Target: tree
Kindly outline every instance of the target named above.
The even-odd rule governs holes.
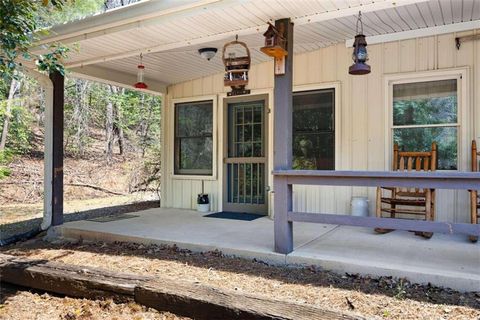
[[[87,145],[89,132],[90,108],[91,108],[89,99],[87,99],[87,94],[91,87],[89,81],[81,79],[73,79],[74,84],[72,85],[74,91],[66,97],[72,101],[72,106],[73,108],[72,113],[68,120],[68,125],[66,129],[67,141],[73,138],[73,146],[74,154],[80,158],[84,157]],[[66,149],[68,146],[68,141],[66,144]]]
[[[15,71],[21,68],[22,64],[21,59],[30,60],[35,58],[39,70],[49,72],[58,71],[63,74],[64,70],[60,61],[69,49],[57,46],[51,48],[51,51],[43,55],[34,54],[30,51],[32,45],[39,35],[36,33],[39,20],[38,13],[46,9],[51,10],[60,10],[67,0],[52,0],[51,2],[44,0],[40,1],[36,0],[1,0],[0,5],[0,44],[0,72],[4,80],[8,80],[15,76]]]
[[[0,151],[1,151],[5,150],[10,120],[10,116],[12,109],[12,105],[15,94],[19,89],[20,87],[20,82],[14,79],[11,80],[11,81],[9,93],[8,98],[6,102],[6,108],[4,117],[3,122],[3,127],[0,139]]]

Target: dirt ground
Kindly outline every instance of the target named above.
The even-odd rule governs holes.
[[[100,198],[86,199],[68,200],[64,202],[64,214],[66,215],[91,210],[116,206],[121,206],[146,200],[155,199],[155,195],[150,193],[143,193],[141,194],[134,194],[122,196],[98,197]],[[14,223],[31,219],[40,218],[43,216],[43,203],[23,204],[15,204],[1,205],[0,212],[0,224],[7,224]]]
[[[135,175],[141,165],[141,159],[136,155],[131,153],[125,156],[115,155],[110,165],[99,155],[95,154],[85,159],[77,159],[68,157],[64,158],[64,177],[65,191],[64,196],[65,200],[79,200],[103,197],[110,197],[114,195],[127,195]],[[8,165],[12,175],[0,181],[0,205],[25,204],[41,203],[43,196],[43,154],[42,157],[27,156],[17,157]]]
[[[120,243],[109,244],[103,243],[49,243],[39,240],[32,240],[13,247],[1,249],[5,253],[78,265],[105,268],[115,271],[186,280],[218,288],[262,296],[268,298],[318,306],[325,309],[354,312],[370,317],[377,317],[387,319],[480,319],[480,293],[461,293],[428,285],[416,285],[401,279],[393,279],[389,277],[371,278],[348,274],[340,275],[314,268],[290,268],[271,266],[259,261],[250,261],[237,258],[225,257],[219,252],[195,253],[173,247],[150,246]]]
[[[160,204],[158,200],[144,201],[139,201],[138,194],[127,196],[120,196],[92,199],[66,201],[64,205],[65,211],[64,218],[64,222],[81,220],[110,215],[115,215],[130,212],[134,212],[159,207]],[[33,230],[38,229],[42,221],[43,210],[40,204],[15,204],[13,205],[0,207],[0,244],[11,237],[20,235]],[[143,194],[142,199],[155,198],[150,195]]]
[[[0,289],[0,319],[11,320],[54,320],[58,319],[65,320],[98,320],[102,319],[115,320],[148,320],[152,319],[167,320],[175,320],[187,319],[189,318],[179,317],[170,313],[162,312],[139,305],[135,303],[118,304],[110,300],[103,301],[99,300],[76,299],[67,297],[60,297],[47,294],[27,291],[11,286],[3,285]]]

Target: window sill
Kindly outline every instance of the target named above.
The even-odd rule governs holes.
[[[183,175],[175,174],[171,174],[170,177],[173,180],[200,180],[215,181],[217,180],[217,176],[215,175],[189,175],[187,174]]]

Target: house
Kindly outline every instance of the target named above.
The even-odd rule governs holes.
[[[37,51],[56,41],[69,45],[77,45],[79,49],[70,53],[64,65],[75,76],[131,88],[136,81],[137,64],[142,53],[148,93],[163,94],[162,181],[161,207],[167,208],[196,209],[198,193],[208,193],[212,211],[250,212],[275,217],[276,251],[286,253],[292,251],[291,230],[293,221],[321,222],[373,226],[390,219],[340,217],[350,212],[350,203],[353,196],[369,197],[370,213],[374,216],[375,190],[372,186],[401,184],[416,187],[426,186],[437,187],[436,222],[396,222],[399,229],[410,230],[480,234],[478,226],[470,225],[470,206],[468,189],[480,185],[480,175],[470,173],[470,142],[480,137],[480,2],[475,0],[449,1],[426,0],[328,1],[235,0],[169,1],[150,0],[53,28],[52,33],[37,43]],[[220,53],[208,61],[197,53],[201,48],[220,48],[237,37],[250,48],[252,65],[249,71],[248,94],[229,96],[231,88],[224,86],[224,68]],[[390,172],[394,142],[421,150],[430,144],[434,138],[438,144],[438,172],[395,175]],[[292,23],[285,75],[275,76],[273,59],[261,52],[268,23],[289,17]],[[52,212],[54,225],[61,223],[61,201],[51,201],[61,195],[61,143],[50,137],[47,143],[51,158],[47,159],[47,219]],[[349,75],[359,10],[362,14],[371,71],[368,75]],[[61,79],[52,76],[57,89],[52,112],[61,112]],[[422,97],[425,102],[419,110],[407,109],[402,102]],[[49,124],[53,138],[60,124],[53,116]],[[431,100],[439,99],[443,110],[432,109]],[[327,213],[317,219],[306,213]],[[290,167],[306,170],[296,174]],[[293,159],[289,159],[289,151],[293,149]],[[326,214],[334,214],[331,221]]]

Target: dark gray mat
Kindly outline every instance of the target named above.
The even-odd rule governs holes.
[[[231,212],[221,211],[223,212],[218,212],[206,215],[204,217],[212,218],[229,219],[235,220],[250,221],[263,217],[265,216],[263,215],[254,214],[248,213],[235,212]]]

